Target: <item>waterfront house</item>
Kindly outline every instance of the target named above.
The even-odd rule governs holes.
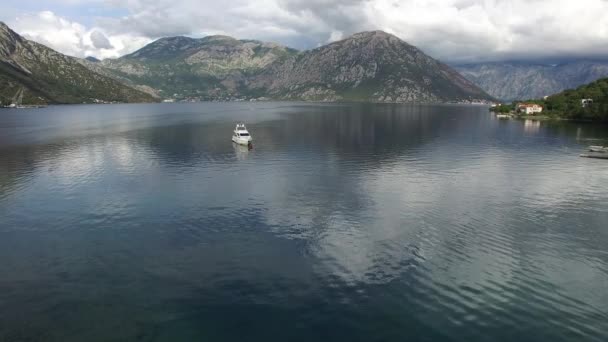
[[[521,103],[517,105],[517,112],[522,113],[528,115],[534,115],[543,111],[543,106],[536,104],[531,104]]]
[[[581,99],[581,105],[584,109],[585,108],[593,104],[593,99]]]

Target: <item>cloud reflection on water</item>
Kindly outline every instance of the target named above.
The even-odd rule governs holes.
[[[412,305],[422,314],[440,309],[457,326],[466,315],[493,315],[504,318],[503,324],[522,324],[515,313],[526,307],[534,315],[546,314],[548,300],[579,329],[577,316],[605,315],[598,303],[608,304],[600,294],[606,275],[605,244],[608,238],[602,224],[608,221],[607,194],[602,190],[608,179],[608,164],[579,159],[572,151],[579,149],[577,127],[541,125],[531,133],[521,122],[495,122],[483,108],[450,106],[334,105],[260,105],[258,117],[250,105],[223,104],[227,107],[196,107],[210,118],[189,107],[187,114],[152,113],[146,118],[124,116],[119,126],[100,112],[85,120],[88,133],[74,134],[58,128],[50,116],[43,143],[24,132],[2,149],[0,209],[6,218],[0,232],[16,241],[27,238],[30,249],[3,249],[4,260],[25,260],[6,282],[51,277],[60,272],[85,279],[92,274],[107,274],[107,288],[120,292],[120,282],[159,290],[150,300],[181,300],[199,291],[208,296],[226,296],[268,305],[315,297],[331,302],[333,294],[350,304],[367,293],[388,293],[394,305]],[[255,139],[253,151],[243,150],[231,144],[230,135],[235,121],[246,121]],[[49,268],[32,261],[32,251],[50,264]],[[54,280],[49,287],[62,286],[62,280]],[[52,249],[44,236],[54,237]],[[486,316],[481,322],[499,324]],[[592,130],[588,137],[603,137]],[[165,287],[181,290],[163,293]]]

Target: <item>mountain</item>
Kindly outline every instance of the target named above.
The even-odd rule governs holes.
[[[93,56],[88,56],[84,59],[86,60],[90,62],[96,63],[101,61],[100,60]]]
[[[128,86],[114,79],[95,72],[84,65],[82,60],[64,55],[40,44],[25,39],[13,31],[5,23],[0,22],[0,101],[4,104],[11,102],[13,96],[23,88],[23,104],[59,103],[127,102],[150,102],[155,100],[152,96]]]
[[[383,102],[442,102],[492,99],[487,94],[448,66],[433,59],[415,47],[390,34],[380,31],[370,31],[356,34],[348,38],[319,48],[294,55],[279,63],[274,63],[253,79],[252,89],[263,89],[273,97],[289,99],[318,100],[367,100]]]
[[[353,100],[391,102],[441,102],[491,100],[490,96],[448,66],[433,59],[415,47],[392,35],[379,31],[358,33],[346,39],[312,50],[300,52],[277,44],[248,40],[239,40],[225,36],[211,36],[200,39],[184,37],[174,37],[160,39],[129,55],[117,59],[103,60],[100,65],[112,72],[115,76],[131,80],[134,84],[146,85],[161,90],[164,97],[211,99],[240,98],[271,98],[275,99],[328,101]]]
[[[297,51],[277,44],[260,42],[253,40],[239,40],[225,36],[210,36],[200,39],[181,37],[162,38],[129,55],[116,59],[107,59],[101,62],[102,66],[112,71],[116,76],[126,78],[137,84],[147,85],[160,90],[165,97],[196,97],[202,99],[211,99],[241,95],[247,91],[241,88],[245,80],[269,65],[297,53]]]
[[[519,62],[506,62],[474,64],[454,66],[461,74],[496,98],[509,101],[536,98],[540,98],[589,83],[603,77],[608,77],[608,62],[586,61],[576,61],[554,65]]]

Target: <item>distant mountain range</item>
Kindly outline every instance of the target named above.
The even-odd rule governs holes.
[[[468,79],[486,91],[495,98],[509,101],[541,98],[583,85],[604,77],[608,77],[608,61],[576,61],[554,65],[520,62],[505,62],[473,64],[454,66],[455,69]]]
[[[99,60],[93,57],[82,59],[66,56],[42,45],[25,39],[0,22],[0,102],[7,104],[20,89],[24,89],[24,103],[146,102],[163,99],[222,100],[274,99],[284,100],[404,102],[432,103],[437,102],[468,102],[540,98],[608,76],[608,62],[579,61],[554,65],[517,62],[487,63],[449,66],[430,57],[417,48],[390,34],[380,31],[363,32],[312,50],[298,51],[278,44],[251,40],[239,40],[226,36],[209,36],[204,38],[172,37],[160,39],[131,54],[115,59]]]
[[[153,96],[133,88],[115,79],[93,71],[82,64],[82,60],[64,55],[40,44],[25,39],[0,22],[0,102],[8,105],[16,94],[23,93],[23,103],[30,104],[57,103],[129,102],[145,102],[156,101]]]
[[[346,39],[312,50],[300,52],[277,44],[250,40],[239,40],[225,36],[211,36],[200,39],[177,37],[160,39],[131,54],[121,58],[102,61],[101,65],[119,77],[129,80],[135,84],[145,85],[161,90],[162,97],[193,98],[205,100],[235,98],[264,98],[290,100],[408,102],[453,102],[491,100],[490,96],[448,66],[433,59],[414,47],[394,36],[381,31],[373,31],[356,34]]]
[[[489,95],[450,67],[431,58],[418,49],[394,36],[381,31],[363,32],[316,49],[301,52],[281,45],[251,40],[239,40],[225,36],[211,36],[199,39],[184,37],[162,38],[133,53],[117,59],[98,60],[94,58],[79,59],[63,55],[42,45],[22,38],[2,23],[0,29],[0,101],[6,104],[19,89],[25,89],[24,102],[75,103],[104,101],[137,102],[166,98],[202,100],[258,99],[332,101],[421,102],[472,102],[493,100]]]

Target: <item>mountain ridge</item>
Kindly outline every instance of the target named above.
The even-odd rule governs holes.
[[[20,89],[24,89],[24,103],[33,104],[60,103],[130,102],[151,102],[155,100],[152,96],[130,87],[115,79],[95,72],[83,65],[82,60],[74,57],[64,55],[41,44],[25,39],[11,29],[4,23],[0,21],[0,101],[4,104],[9,104],[14,96]]]
[[[376,30],[357,33],[344,39],[310,50],[304,51],[285,63],[273,66],[254,80],[267,86],[272,94],[277,94],[281,97],[289,99],[322,100],[358,100],[363,92],[364,99],[380,102],[445,102],[472,99],[491,99],[485,93],[444,64],[433,59],[414,46],[389,33]]]
[[[379,30],[362,32],[311,50],[299,51],[276,43],[218,35],[196,38],[181,36],[161,38],[123,57],[99,61],[92,57],[81,59],[63,55],[40,44],[25,39],[2,23],[0,35],[0,100],[6,102],[18,88],[29,89],[29,102],[69,103],[118,101],[123,102],[153,101],[153,97],[204,100],[260,99],[327,101],[418,102],[424,103],[493,101],[492,97],[447,65],[432,58],[416,47],[391,34]]]
[[[143,84],[160,89],[165,97],[192,97],[205,100],[235,98],[269,98],[285,100],[350,101],[354,100],[384,102],[436,102],[491,101],[492,97],[487,94],[447,65],[433,59],[414,46],[389,33],[377,30],[357,33],[349,37],[311,50],[299,51],[278,44],[253,40],[240,40],[227,36],[208,36],[203,38],[175,37],[161,38],[130,54],[117,59],[105,60],[100,63],[117,76],[132,80],[136,84]]]
[[[513,61],[463,64],[454,66],[462,75],[496,98],[508,101],[541,98],[583,85],[604,77],[608,77],[608,61],[586,60],[578,60],[561,63],[551,64],[535,62]]]

